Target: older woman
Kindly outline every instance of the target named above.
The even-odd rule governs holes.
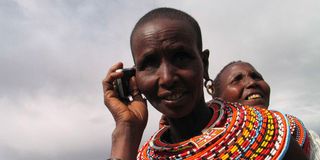
[[[217,75],[213,83],[214,92],[213,96],[218,97],[230,102],[237,102],[241,103],[245,105],[256,107],[260,107],[268,109],[269,106],[270,88],[267,82],[263,78],[263,77],[250,63],[241,61],[235,61],[226,65]],[[317,134],[312,131],[306,129],[301,121],[297,118],[291,115],[286,115],[289,121],[291,134],[296,140],[303,149],[306,155],[312,159],[320,159],[320,150],[319,152],[320,144],[320,140]]]
[[[208,62],[209,50],[202,50],[202,42],[200,28],[195,20],[187,14],[178,10],[167,8],[160,8],[151,11],[141,18],[136,25],[131,35],[131,47],[136,69],[136,76],[131,79],[131,93],[133,100],[129,102],[121,101],[114,89],[114,81],[123,76],[122,72],[115,71],[123,67],[123,63],[118,63],[111,67],[106,77],[103,81],[104,93],[104,100],[106,105],[116,121],[116,127],[112,135],[112,149],[111,154],[112,158],[133,159],[137,156],[138,159],[229,159],[261,159],[265,158],[270,159],[305,159],[303,152],[297,143],[290,137],[288,124],[284,115],[278,112],[242,106],[241,104],[233,104],[221,101],[213,101],[206,103],[204,99],[203,86],[203,79],[209,81],[208,70]],[[167,117],[170,125],[156,132],[146,144],[137,152],[148,116],[146,103],[140,92],[145,96],[152,106]]]
[[[223,68],[218,74],[213,82],[214,90],[214,96],[219,97],[227,101],[232,102],[238,102],[244,105],[261,107],[267,109],[269,105],[270,89],[269,85],[264,80],[262,75],[250,64],[246,62],[239,61],[235,61],[230,63]]]

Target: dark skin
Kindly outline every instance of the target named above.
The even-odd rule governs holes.
[[[223,70],[220,76],[220,86],[221,91],[215,95],[220,98],[230,102],[238,102],[244,105],[253,106],[258,106],[267,109],[269,105],[270,89],[269,85],[264,80],[262,76],[251,64],[244,62],[237,62],[232,64]],[[168,125],[168,119],[163,115],[160,120],[159,125],[161,129],[164,125]]]
[[[268,109],[270,97],[270,88],[267,82],[265,82],[262,76],[251,64],[244,62],[238,62],[233,64],[228,67],[221,73],[220,78],[220,85],[221,93],[218,93],[217,96],[227,101],[232,102],[238,102],[244,105],[259,107],[263,108]],[[302,160],[307,158],[298,143],[291,136],[290,140],[290,144],[287,152],[284,159],[297,159]]]
[[[139,93],[135,80],[135,78],[132,78],[130,83],[131,83],[132,90],[131,95],[136,95],[132,101],[128,103],[124,103],[120,101],[116,92],[115,91],[112,83],[118,78],[123,76],[123,72],[116,72],[117,69],[123,68],[123,63],[117,63],[110,68],[107,74],[102,83],[103,84],[104,98],[104,102],[107,107],[111,113],[116,122],[116,126],[112,134],[112,142],[111,157],[115,158],[119,158],[124,160],[128,160],[135,159],[142,136],[147,122],[148,116],[147,106],[145,101]]]
[[[174,143],[188,139],[196,135],[200,134],[201,130],[210,119],[210,111],[205,102],[203,94],[202,83],[204,75],[207,73],[206,66],[204,66],[203,59],[208,56],[202,56],[209,53],[206,49],[203,53],[198,47],[196,41],[196,35],[191,26],[187,23],[183,21],[164,19],[159,19],[156,21],[152,21],[139,28],[133,38],[132,49],[136,67],[136,78],[139,89],[156,109],[168,117],[169,123],[171,124],[169,137],[165,140]]]
[[[202,130],[208,122],[211,116],[211,111],[206,105],[203,94],[203,78],[208,78],[208,58],[209,54],[208,50],[201,51],[197,45],[195,33],[191,26],[183,21],[163,18],[151,21],[139,27],[133,36],[132,50],[136,68],[136,76],[131,79],[130,84],[132,88],[131,95],[136,95],[131,102],[125,103],[120,101],[114,89],[112,84],[114,80],[123,76],[122,72],[114,72],[118,69],[123,67],[123,63],[118,63],[112,66],[103,81],[104,95],[104,102],[115,119],[116,125],[112,135],[112,146],[111,157],[118,158],[126,160],[135,159],[137,155],[137,151],[148,119],[148,114],[146,102],[139,93],[141,91],[155,108],[163,114],[167,116],[170,128],[164,140],[170,143],[174,143],[179,142],[200,134]]]
[[[217,96],[227,101],[232,102],[238,102],[244,105],[253,106],[258,106],[264,108],[268,108],[269,105],[270,89],[269,85],[265,82],[262,76],[251,64],[243,62],[238,62],[229,66],[221,73],[220,78],[220,84],[221,92]]]
[[[220,83],[221,93],[216,95],[219,97],[227,101],[232,102],[238,102],[250,106],[256,106],[267,109],[269,105],[270,88],[268,84],[264,80],[262,76],[251,64],[244,62],[236,62],[228,67],[221,73],[220,78]],[[284,159],[307,159],[306,155],[303,152],[301,148],[295,140],[291,137],[290,143],[287,154],[285,155]],[[163,115],[160,120],[160,128],[165,125],[169,125],[167,117]],[[248,96],[254,95],[255,94],[259,94],[259,96],[252,96],[255,98],[248,100]]]
[[[202,130],[208,122],[211,116],[211,111],[206,105],[203,94],[203,78],[207,76],[209,50],[201,51],[197,45],[196,36],[195,32],[187,22],[162,18],[155,21],[151,21],[139,27],[132,37],[132,51],[136,68],[136,77],[131,80],[131,85],[133,88],[132,95],[140,90],[157,110],[168,117],[170,128],[168,133],[164,140],[170,143],[179,142],[200,134]],[[115,79],[123,76],[121,72],[115,72],[115,70],[123,67],[121,62],[112,66],[103,82],[105,97],[105,103],[112,114],[116,122],[116,127],[111,138],[113,139],[111,156],[123,159],[135,159],[142,135],[148,119],[147,107],[141,96],[135,96],[132,102],[125,104],[119,100],[116,93],[114,92],[112,84]]]

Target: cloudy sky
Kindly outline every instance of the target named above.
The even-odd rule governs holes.
[[[59,0],[0,0],[0,127],[0,159],[13,160],[95,160],[104,159],[110,155],[111,133],[114,127],[113,119],[103,103],[101,81],[111,65],[119,61],[124,62],[126,67],[133,64],[130,53],[129,40],[130,33],[136,21],[144,14],[151,9],[164,6],[178,8],[192,15],[199,23],[202,29],[204,48],[208,48],[211,52],[210,63],[210,74],[213,79],[218,71],[227,63],[234,60],[243,60],[252,63],[270,85],[272,89],[270,108],[294,115],[302,119],[306,127],[320,133],[320,76],[319,72],[320,66],[320,0],[286,0],[278,1],[274,0],[266,1],[249,0],[235,1],[228,0],[222,1],[214,0],[200,1],[151,1],[111,0],[107,1],[89,0],[71,0],[67,1]],[[155,131],[160,115],[149,105],[150,117],[143,142]]]

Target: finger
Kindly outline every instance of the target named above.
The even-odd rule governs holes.
[[[117,94],[114,90],[115,88],[113,85],[113,81],[114,83],[115,79],[119,78],[124,75],[123,74],[122,72],[116,72],[116,70],[122,68],[123,66],[124,65],[120,62],[115,64],[108,70],[108,72],[106,76],[103,80],[102,82],[104,95],[104,102],[107,107],[111,112],[113,114],[117,113],[118,111],[117,106],[120,106],[125,105],[118,99]]]
[[[109,78],[112,78],[112,74],[115,73],[122,73],[120,72],[116,72],[117,69],[119,69],[123,68],[123,63],[119,62],[117,63],[110,67],[110,68],[107,73],[105,79],[104,77],[104,81],[110,82],[112,79]]]
[[[127,111],[128,107],[126,104],[119,99],[118,98],[113,90],[108,90],[105,92],[104,99],[104,103],[109,110],[113,116],[116,121],[120,116],[121,114]]]
[[[109,70],[106,76],[103,80],[102,82],[103,86],[103,89],[104,93],[108,90],[112,90],[114,89],[113,84],[114,80],[121,77],[122,75],[123,77],[123,73],[121,72],[116,72],[116,70],[122,68],[123,66],[124,65],[120,62],[115,64],[109,69]]]
[[[142,96],[141,92],[140,92],[136,83],[136,78],[134,75],[130,80],[129,84],[130,83],[131,94],[133,101],[140,101],[145,102],[145,100]]]

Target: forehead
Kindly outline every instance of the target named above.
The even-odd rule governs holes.
[[[135,52],[139,51],[139,53],[144,52],[147,50],[157,49],[161,47],[164,48],[168,46],[177,45],[184,45],[188,46],[192,45],[196,45],[197,40],[196,31],[192,28],[191,24],[185,21],[181,20],[172,19],[164,18],[158,18],[147,22],[138,27],[132,36],[132,50],[134,55],[138,53]]]
[[[160,32],[164,30],[170,30],[177,33],[182,32],[193,34],[194,38],[196,38],[196,35],[195,30],[189,22],[185,20],[172,19],[166,18],[156,18],[152,20],[150,20],[148,21],[139,26],[136,30],[133,36],[134,37],[140,37],[146,35],[144,34],[149,34],[155,32]]]
[[[227,77],[240,72],[257,72],[255,68],[250,64],[246,63],[236,63],[232,64],[225,69],[221,75],[222,79],[224,77]]]

